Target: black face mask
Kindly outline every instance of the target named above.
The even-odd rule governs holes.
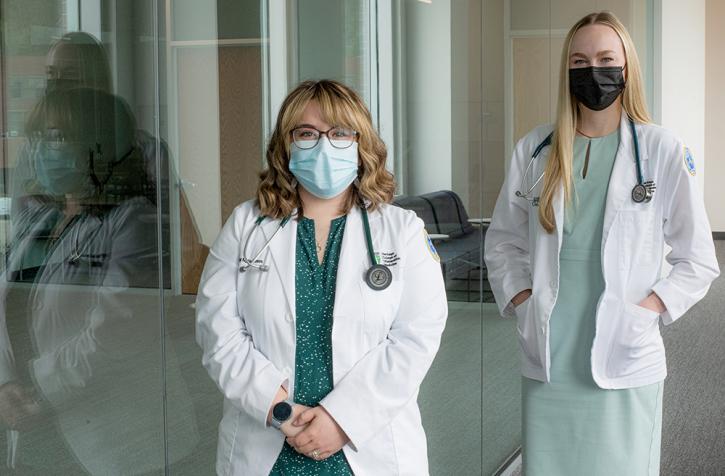
[[[624,67],[588,67],[584,68],[575,68],[569,69],[569,73],[570,91],[583,105],[592,110],[596,111],[600,111],[608,107],[612,104],[625,88],[625,81],[623,75],[623,71]]]
[[[52,78],[48,78],[46,84],[46,93],[50,93],[56,91],[66,91],[76,87],[80,86],[80,81],[76,80],[66,79]]]

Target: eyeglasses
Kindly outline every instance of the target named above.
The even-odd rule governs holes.
[[[326,135],[331,145],[336,148],[343,149],[350,147],[354,142],[358,132],[348,128],[340,127],[333,127],[325,131],[321,131],[309,126],[304,126],[292,130],[292,137],[295,145],[301,149],[311,149],[317,145],[321,136]]]

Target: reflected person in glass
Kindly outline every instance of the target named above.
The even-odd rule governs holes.
[[[428,474],[426,440],[416,399],[421,383],[437,351],[447,315],[447,304],[440,264],[419,218],[412,212],[391,205],[395,179],[386,168],[386,149],[374,128],[367,108],[355,92],[337,81],[304,81],[283,101],[267,151],[267,169],[261,173],[256,199],[241,204],[234,210],[211,249],[202,276],[197,298],[197,340],[203,350],[203,364],[226,398],[219,430],[217,473],[240,475],[334,475]]]
[[[74,31],[65,34],[51,44],[45,59],[46,69],[46,85],[45,94],[81,88],[98,90],[109,94],[113,93],[110,62],[105,46],[92,34],[82,31]],[[150,192],[146,194],[152,204],[157,204],[157,197],[153,187],[160,187],[160,203],[163,216],[168,216],[169,210],[168,180],[169,174],[168,148],[164,140],[159,140],[147,131],[137,128],[133,135],[134,146],[142,155],[147,186]],[[19,154],[9,185],[12,199],[11,206],[14,213],[23,196],[34,192],[32,188],[37,177],[27,147],[23,147]],[[164,243],[168,243],[169,230],[167,226],[163,229]],[[164,261],[165,275],[168,275],[169,261],[166,255]]]
[[[157,210],[148,198],[154,189],[147,184],[141,152],[134,146],[135,120],[124,100],[97,89],[78,88],[48,92],[34,108],[27,125],[31,163],[35,174],[27,195],[20,197],[13,220],[13,234],[2,285],[6,301],[2,311],[0,370],[0,394],[7,388],[17,390],[15,405],[5,406],[0,416],[15,433],[10,439],[17,448],[17,467],[43,472],[110,474],[132,474],[164,468],[161,404],[162,391],[159,358],[159,257],[157,239]],[[174,351],[167,350],[170,428],[185,438],[172,441],[171,460],[189,452],[197,439],[190,401],[181,381]]]

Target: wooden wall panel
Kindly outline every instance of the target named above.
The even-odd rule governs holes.
[[[262,167],[263,159],[262,150],[262,99],[261,48],[257,46],[227,46],[219,49],[220,139],[220,183],[222,223],[238,204],[254,197],[258,180],[258,174]]]
[[[262,166],[262,102],[261,47],[245,46],[221,46],[218,51],[219,103],[219,155],[212,154],[199,157],[202,163],[216,165],[210,161],[219,161],[219,189],[206,199],[221,202],[221,220],[223,224],[238,204],[254,197],[259,173]],[[186,196],[182,193],[180,200],[181,207],[182,249],[182,291],[186,294],[196,294],[204,263],[208,254],[208,247],[203,244],[196,221]],[[217,119],[209,116],[208,121]]]

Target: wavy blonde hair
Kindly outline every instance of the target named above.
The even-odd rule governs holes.
[[[553,205],[554,198],[559,186],[563,184],[564,198],[568,204],[571,200],[573,189],[572,174],[573,144],[576,132],[579,102],[570,91],[568,70],[573,36],[583,27],[596,24],[609,26],[617,33],[623,45],[625,57],[626,83],[621,99],[623,109],[635,122],[643,124],[651,122],[646,103],[640,64],[633,42],[625,27],[613,13],[604,11],[587,15],[577,22],[567,34],[562,51],[561,59],[557,114],[549,157],[545,169],[544,181],[539,206],[539,220],[542,226],[548,233],[552,233],[556,226]]]
[[[350,128],[357,131],[359,162],[358,175],[340,213],[346,214],[356,203],[369,202],[368,209],[373,210],[383,203],[392,202],[395,186],[394,176],[386,169],[387,152],[385,145],[373,127],[371,115],[359,95],[350,88],[334,80],[304,81],[290,92],[282,104],[266,152],[267,168],[260,173],[260,180],[257,190],[257,203],[262,214],[274,218],[280,218],[290,215],[295,208],[302,210],[302,205],[293,175],[289,169],[291,132],[299,123],[305,109],[312,100],[319,104],[323,120],[331,125]]]

